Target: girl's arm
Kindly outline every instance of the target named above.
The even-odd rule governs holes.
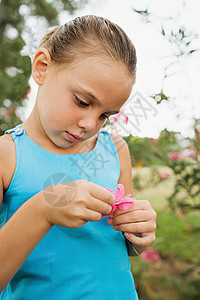
[[[48,231],[50,230],[51,226],[45,219],[42,215],[41,210],[41,203],[39,203],[39,197],[40,196],[36,195],[28,201],[24,203],[4,226],[0,230],[0,293],[4,289],[32,251]],[[0,192],[1,197],[0,202],[2,202],[2,194],[3,187],[1,181]]]
[[[42,204],[38,205],[39,195],[33,196],[33,198],[26,202],[0,230],[0,294],[21,266],[27,257],[51,227],[42,215]],[[15,168],[15,147],[12,139],[7,136],[2,136],[0,139],[0,208],[3,200],[3,192],[7,189]]]
[[[120,169],[121,167],[120,176],[118,182],[119,184],[123,184],[125,192],[124,191],[124,195],[131,194],[134,196],[133,194],[132,181],[132,168],[130,156],[128,146],[124,139],[119,136],[113,136],[113,139],[115,143],[118,153],[118,155],[120,163]]]
[[[155,239],[156,221],[156,213],[153,209],[150,204],[147,200],[136,200],[133,206],[129,210],[125,211],[121,211],[117,209],[113,214],[112,218],[113,226],[119,226],[113,229],[124,232],[127,239],[132,243],[141,246],[147,246],[152,243]],[[125,190],[125,194],[132,194],[134,198],[132,186],[132,168],[130,156],[128,147],[125,141],[120,136],[112,135],[113,140],[115,143],[118,153],[121,169],[120,177],[118,182],[124,185]],[[107,223],[111,224],[110,223],[109,218]],[[125,234],[128,232],[129,236]],[[137,233],[137,237],[135,234],[132,233]]]

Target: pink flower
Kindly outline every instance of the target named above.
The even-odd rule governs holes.
[[[167,172],[163,173],[160,173],[159,176],[160,180],[166,179],[167,178],[171,176],[171,173]]]
[[[188,145],[188,146],[184,148],[190,150],[193,149],[193,146],[191,145]]]
[[[159,142],[157,140],[157,139],[152,138],[148,138],[149,140],[155,143]]]
[[[181,210],[178,212],[178,216],[181,218],[185,216],[185,212]]]
[[[195,152],[190,152],[188,156],[191,157],[197,157],[197,153]]]
[[[11,107],[12,108],[7,109],[9,110],[4,111],[3,115],[5,119],[7,122],[11,122],[11,118],[13,114],[14,116],[15,112],[15,109]]]
[[[128,117],[124,111],[125,110],[121,110],[119,113],[114,116],[113,123],[118,122],[121,117],[124,116],[125,117],[124,121],[127,125],[128,121]]]
[[[115,201],[112,206],[111,212],[108,214],[102,214],[102,218],[110,215],[114,212],[117,207],[121,210],[124,211],[130,208],[134,203],[134,202],[136,199],[132,197],[129,196],[132,194],[130,194],[123,196],[124,192],[124,186],[122,184],[118,184],[117,186],[117,190],[112,190],[108,188],[105,188],[108,190],[114,195],[115,199]]]
[[[151,247],[152,248],[149,248],[141,253],[141,255],[140,255],[145,262],[155,262],[159,260],[160,258],[160,256],[158,252],[155,248]]]
[[[176,160],[180,160],[185,158],[183,154],[180,152],[169,152],[168,154],[169,158],[173,161]]]
[[[4,118],[5,117],[10,116],[10,115],[15,113],[15,109],[11,107],[12,108],[10,108],[3,113]]]
[[[27,98],[31,91],[31,89],[29,88],[26,93],[22,98],[21,100],[23,100]]]

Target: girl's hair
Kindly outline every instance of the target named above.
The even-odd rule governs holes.
[[[52,60],[55,64],[72,63],[79,57],[84,55],[91,56],[103,55],[106,59],[109,56],[117,61],[121,61],[127,66],[131,76],[135,77],[136,69],[136,54],[135,47],[122,29],[117,25],[105,18],[99,17],[92,15],[88,15],[86,16],[78,17],[71,21],[61,26],[59,26],[53,29],[46,34],[41,41],[39,47],[46,48],[49,52]]]

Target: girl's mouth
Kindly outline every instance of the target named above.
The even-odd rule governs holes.
[[[66,131],[65,134],[66,132],[66,136],[69,141],[73,142],[77,142],[81,141],[82,138],[76,135],[74,135]]]

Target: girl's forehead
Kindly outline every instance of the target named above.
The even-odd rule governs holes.
[[[128,68],[124,63],[120,62],[108,57],[103,57],[99,56],[101,57],[86,57],[76,62],[71,66],[71,70],[74,74],[77,73],[79,77],[83,77],[87,76],[87,78],[97,79],[101,81],[105,81],[105,83],[114,82],[118,84],[129,84],[133,83],[133,79],[132,75],[130,75]]]
[[[121,62],[115,60],[111,60],[93,57],[91,57],[83,60],[76,64],[71,70],[71,75],[74,75],[75,78],[77,78],[79,85],[83,85],[87,87],[87,89],[93,89],[101,94],[111,93],[117,94],[121,94],[121,92],[129,93],[132,88],[133,84],[133,79],[129,72],[127,67]]]
[[[103,55],[97,56],[91,56],[81,55],[76,57],[76,58],[73,62],[69,63],[64,63],[59,65],[53,64],[54,69],[55,73],[60,71],[71,72],[75,73],[78,72],[78,73],[82,72],[86,74],[91,72],[92,71],[98,70],[98,74],[102,76],[103,75],[110,74],[108,73],[115,75],[117,80],[116,72],[118,75],[122,74],[128,79],[133,81],[133,77],[130,73],[127,66],[122,62],[111,58],[111,57]],[[104,72],[99,72],[104,69]]]
[[[134,78],[130,74],[127,67],[123,63],[110,58],[104,57],[82,57],[71,64],[67,64],[62,67],[58,72],[58,80],[63,81],[63,85],[69,86],[74,89],[74,92],[78,92],[81,96],[86,96],[90,94],[93,98],[99,99],[100,103],[108,103],[108,98],[110,102],[117,103],[125,102],[129,96],[131,92],[134,82]]]

